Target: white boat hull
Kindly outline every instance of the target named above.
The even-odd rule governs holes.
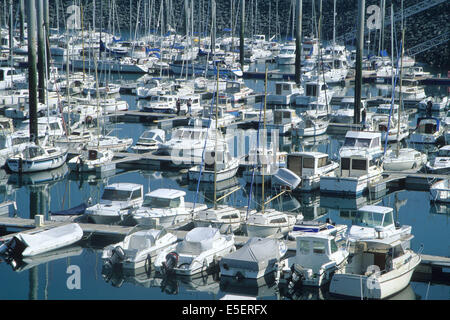
[[[30,160],[23,159],[20,165],[21,159],[11,158],[6,161],[8,168],[12,171],[16,173],[25,173],[42,171],[49,170],[57,168],[61,166],[65,163],[67,157],[67,153],[64,153],[59,156],[46,160],[42,160],[38,161]]]
[[[368,190],[369,185],[373,184],[382,179],[381,173],[380,173],[369,176],[357,177],[347,177],[343,178],[339,177],[321,177],[320,182],[320,193],[342,194],[346,194],[354,196],[358,196],[362,194]]]

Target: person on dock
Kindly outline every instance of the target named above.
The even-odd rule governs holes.
[[[178,116],[180,115],[181,103],[180,99],[178,98],[176,102],[176,104],[177,116]]]
[[[189,115],[191,115],[191,111],[192,101],[190,97],[187,102],[187,107],[188,111],[187,111]]]

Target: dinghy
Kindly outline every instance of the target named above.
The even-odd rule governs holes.
[[[10,259],[12,259],[20,255],[24,257],[33,256],[73,244],[82,238],[83,234],[83,231],[77,223],[72,223],[61,226],[37,231],[29,233],[20,233],[16,235],[8,241],[4,243],[0,246],[0,255],[5,256]]]

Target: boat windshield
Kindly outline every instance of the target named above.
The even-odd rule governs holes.
[[[131,191],[118,190],[112,189],[105,189],[103,194],[102,196],[102,200],[117,201],[127,201],[130,199]]]
[[[450,149],[441,149],[440,151],[439,149],[438,156],[441,157],[450,157]]]
[[[382,226],[383,220],[383,216],[385,216],[381,213],[375,212],[357,211],[356,217],[353,224],[360,225],[358,226],[373,227]]]
[[[361,139],[347,137],[344,142],[344,146],[353,147],[361,147],[368,148],[370,145],[371,139]]]
[[[180,198],[170,199],[154,197],[149,196],[144,198],[144,201],[143,205],[144,207],[155,208],[176,208],[180,206]]]

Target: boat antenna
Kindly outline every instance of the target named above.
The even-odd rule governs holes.
[[[267,94],[267,86],[268,66],[266,61],[265,68],[265,81],[264,102],[263,123],[263,149],[262,156],[264,157],[265,155],[265,145],[267,140],[266,137],[266,114]],[[264,215],[264,209],[265,205],[264,200],[264,194],[265,180],[264,182],[265,176],[264,172],[265,170],[265,157],[264,159],[263,157],[262,170],[262,182],[261,180],[262,186],[262,212]]]

